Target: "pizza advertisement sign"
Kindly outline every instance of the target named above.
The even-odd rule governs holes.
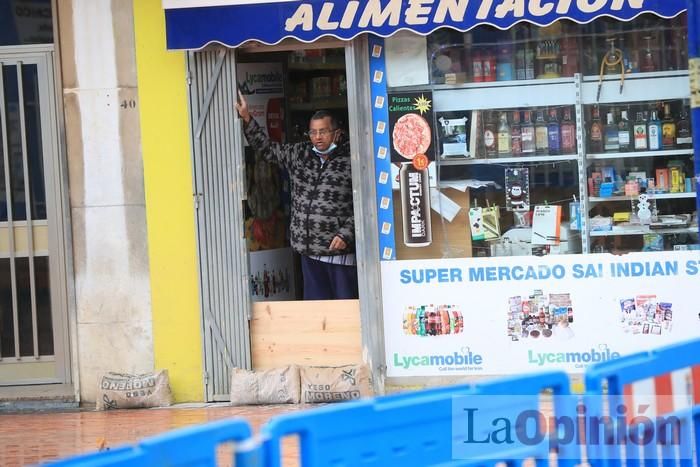
[[[433,121],[433,100],[431,91],[418,91],[411,92],[388,94],[388,108],[391,149],[391,163],[398,163],[413,162],[417,170],[422,170],[435,160]]]

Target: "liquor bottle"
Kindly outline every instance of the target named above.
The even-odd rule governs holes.
[[[600,115],[598,106],[594,106],[592,112],[592,120],[590,130],[589,153],[599,153],[603,152],[603,127],[600,119]]]
[[[496,126],[493,120],[493,113],[488,111],[484,128],[484,138],[483,138],[486,157],[493,157],[497,155],[497,137]]]
[[[561,150],[562,154],[574,154],[577,152],[576,141],[576,127],[571,118],[571,108],[567,106],[564,110],[564,116],[560,126],[561,138]]]
[[[688,111],[686,105],[684,103],[677,126],[676,130],[676,146],[680,149],[692,149],[692,143],[693,145],[691,126],[690,120],[688,118]]]
[[[664,103],[664,118],[662,124],[662,145],[663,149],[674,149],[676,141],[676,124],[674,119],[671,113],[671,108],[669,103]]]
[[[548,154],[548,129],[547,124],[544,119],[543,111],[538,109],[535,124],[535,141],[536,153],[539,154],[544,155]]]
[[[520,121],[520,111],[512,111],[511,137],[511,150],[513,156],[522,156],[522,139]]]
[[[579,49],[576,36],[572,34],[573,35],[568,35],[562,39],[561,44],[562,77],[571,77],[580,70],[578,61],[579,55]]]
[[[556,155],[560,154],[561,150],[561,145],[560,124],[558,119],[557,110],[556,108],[550,108],[549,113],[549,120],[547,125],[548,141],[548,150],[550,155]]]
[[[654,60],[654,56],[652,51],[650,42],[652,38],[651,36],[645,36],[646,46],[642,60],[640,70],[643,72],[652,72],[656,71],[656,65]]]
[[[614,120],[613,113],[608,111],[607,116],[607,123],[604,130],[604,148],[605,152],[615,152],[619,151],[619,133],[617,125],[615,125]]]
[[[524,80],[526,75],[525,62],[525,50],[522,48],[518,48],[515,53],[515,57],[516,77],[517,80]]]
[[[663,146],[662,141],[662,132],[661,123],[658,117],[658,113],[655,109],[651,111],[651,116],[648,122],[647,129],[647,133],[649,141],[649,147],[648,149],[653,151],[657,150],[661,150]]]
[[[618,124],[618,136],[619,152],[626,152],[632,150],[632,145],[630,135],[630,123],[629,123],[626,110],[621,111],[621,118]]]
[[[491,82],[496,80],[496,63],[495,56],[492,50],[488,49],[483,52],[482,59],[482,64],[483,82]]]
[[[521,128],[521,135],[522,151],[523,155],[527,156],[532,155],[536,152],[535,132],[535,128],[531,120],[531,111],[525,110],[523,115],[524,119]]]
[[[474,51],[472,61],[472,68],[473,82],[483,82],[482,54],[482,52],[478,49]]]
[[[513,65],[512,61],[513,57],[512,50],[508,45],[502,45],[499,49],[496,67],[497,81],[509,81],[513,80]]]
[[[505,112],[501,112],[500,116],[500,120],[498,128],[497,145],[497,150],[500,157],[505,157],[511,155],[511,131],[510,127],[508,123],[507,116]]]
[[[648,149],[647,132],[647,124],[643,117],[643,112],[637,112],[636,120],[633,127],[634,137],[634,151],[645,151]]]
[[[535,50],[529,42],[525,44],[525,50],[524,54],[525,60],[525,79],[530,80],[535,79]]]

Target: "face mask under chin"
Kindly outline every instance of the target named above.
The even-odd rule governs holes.
[[[333,150],[337,148],[337,145],[333,142],[329,147],[328,149],[322,151],[313,146],[312,149],[316,154],[322,155],[326,155],[333,151]]]

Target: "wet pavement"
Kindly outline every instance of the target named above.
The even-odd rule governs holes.
[[[0,465],[5,467],[37,464],[86,452],[96,451],[101,446],[108,448],[135,442],[143,438],[174,429],[229,417],[242,417],[248,420],[256,433],[267,420],[282,413],[313,408],[317,406],[293,405],[231,407],[223,404],[197,404],[197,407],[181,405],[165,409],[138,409],[101,412],[81,410],[62,412],[44,412],[9,414],[0,414]],[[292,440],[283,446],[284,466],[297,465],[298,448]],[[230,459],[221,453],[219,465],[231,465]]]

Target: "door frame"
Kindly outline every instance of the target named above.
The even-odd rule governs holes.
[[[49,274],[54,351],[55,373],[53,377],[39,378],[0,383],[1,386],[48,384],[71,384],[75,357],[71,351],[71,338],[74,334],[75,323],[69,314],[70,292],[73,283],[72,270],[72,259],[70,241],[70,211],[67,193],[68,180],[67,173],[67,162],[63,157],[63,132],[58,130],[61,123],[58,78],[54,47],[51,43],[38,45],[0,46],[0,60],[7,62],[19,62],[37,65],[39,92],[41,107],[41,131],[44,171],[44,175],[49,242]]]
[[[289,51],[307,49],[343,48],[345,52],[346,75],[348,86],[349,131],[351,140],[357,142],[352,145],[351,160],[355,218],[362,220],[356,224],[357,257],[362,341],[364,358],[370,366],[374,376],[373,381],[375,391],[382,393],[384,388],[385,363],[380,278],[379,244],[376,226],[377,212],[374,161],[373,154],[369,72],[369,59],[367,37],[362,35],[351,41],[328,40],[307,44],[295,43],[270,46],[259,45],[224,50],[233,56],[235,71],[236,53],[239,49],[247,53]],[[195,222],[198,231],[197,242],[197,252],[200,271],[199,289],[204,351],[203,355],[205,394],[207,401],[217,400],[208,384],[207,368],[214,366],[206,344],[206,316],[204,303],[201,249],[199,237],[199,216],[195,211]],[[244,200],[246,195],[242,126],[239,117],[235,115],[236,128],[235,143],[237,150],[233,157],[239,179],[245,182],[238,184],[240,200]],[[192,86],[190,86],[189,114],[191,138],[193,142],[192,157],[194,174],[193,189],[195,206],[199,203],[196,175],[196,135],[199,125],[195,122],[192,107]],[[242,282],[232,285],[242,293],[249,294],[250,287],[248,273],[249,256],[243,240],[243,248],[240,254],[244,256],[245,271],[238,271],[243,277]],[[187,54],[188,78],[190,83],[193,70],[193,51]],[[246,304],[249,324],[251,318],[252,302],[249,297]],[[239,216],[238,222],[243,222],[243,210],[237,209],[235,215]],[[250,326],[247,333],[250,340]]]

